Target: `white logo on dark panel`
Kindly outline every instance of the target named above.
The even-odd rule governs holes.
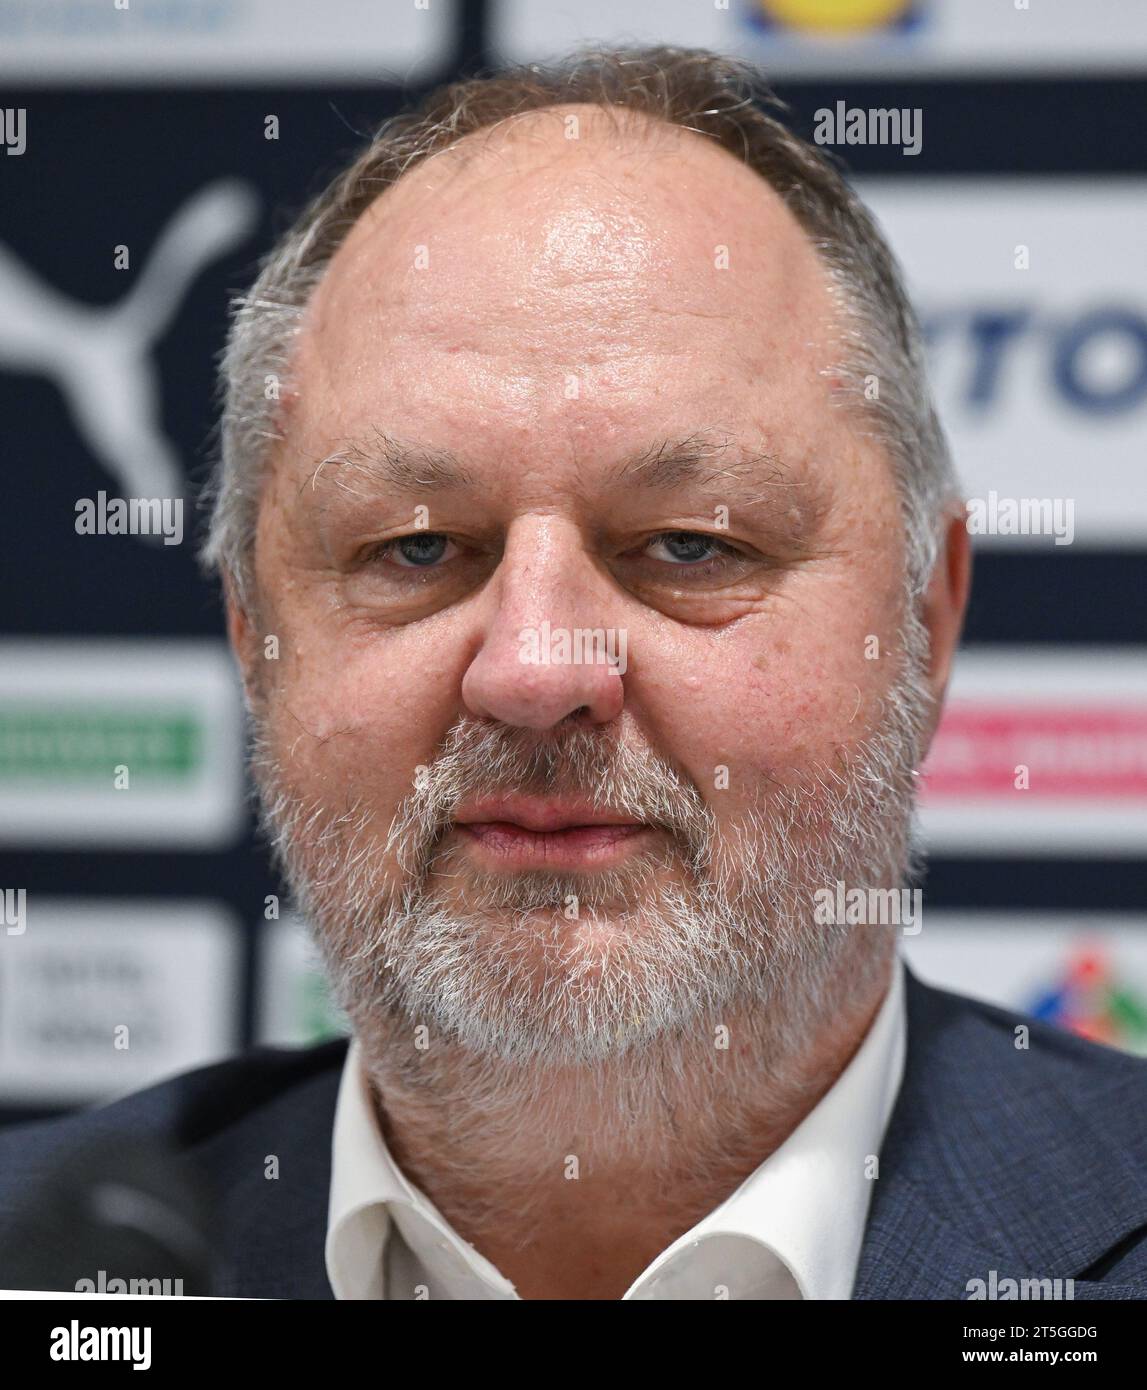
[[[115,305],[95,307],[70,299],[42,280],[0,243],[0,365],[16,371],[39,373],[55,381],[87,446],[128,497],[179,497],[185,489],[177,451],[162,429],[160,378],[152,353],[173,320],[191,283],[208,264],[225,256],[254,232],[260,204],[250,184],[227,178],[207,185],[183,204],[163,229],[132,288]]]

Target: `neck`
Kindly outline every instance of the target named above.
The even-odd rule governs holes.
[[[865,1036],[888,988],[890,957],[868,959],[859,988],[855,961],[847,962],[820,1001],[812,1037],[788,1020],[785,1032],[800,1043],[781,1048],[772,1010],[745,1008],[646,1050],[594,1068],[505,1063],[442,1044],[422,1052],[409,1047],[410,1026],[374,1019],[357,1031],[380,1125],[394,1159],[461,1236],[476,1246],[526,1297],[619,1298],[655,1256],[726,1198],[787,1139],[838,1078]]]

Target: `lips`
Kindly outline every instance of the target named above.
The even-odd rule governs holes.
[[[636,842],[652,832],[650,826],[624,814],[600,810],[587,803],[557,802],[523,798],[486,800],[459,809],[453,821],[464,839],[483,855],[506,866],[564,868],[584,868],[611,863],[624,856]]]
[[[456,824],[467,825],[498,823],[513,825],[538,833],[555,832],[573,828],[615,826],[637,826],[644,823],[625,814],[595,809],[592,803],[544,800],[518,797],[483,800],[460,808],[454,818]]]

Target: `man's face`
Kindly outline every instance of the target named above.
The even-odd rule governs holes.
[[[905,664],[903,528],[888,463],[830,397],[829,365],[840,359],[825,274],[797,224],[761,179],[697,137],[665,128],[637,141],[615,135],[588,107],[546,112],[413,169],[358,221],[314,296],[300,338],[285,433],[262,499],[256,551],[257,614],[236,623],[260,726],[259,776],[292,871],[356,1013],[387,1009],[440,1025],[471,1046],[593,1058],[749,993],[766,1004],[797,971],[839,964],[838,948],[799,906],[828,874],[894,877],[901,869],[925,687]],[[278,660],[263,661],[265,635],[278,636]]]

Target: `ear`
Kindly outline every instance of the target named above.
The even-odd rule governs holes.
[[[230,576],[226,576],[224,580],[226,623],[229,640],[241,674],[248,706],[252,705],[258,691],[257,675],[258,637],[255,625]]]
[[[921,605],[921,618],[928,632],[930,651],[927,677],[934,699],[934,713],[926,738],[929,745],[938,724],[954,658],[963,627],[970,589],[972,564],[971,546],[964,509],[948,514],[934,568]]]

